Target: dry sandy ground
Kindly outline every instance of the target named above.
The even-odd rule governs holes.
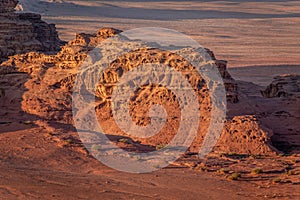
[[[71,144],[64,143],[62,140],[54,140],[55,136],[51,135],[46,131],[29,124],[23,125],[14,121],[11,125],[0,126],[4,133],[0,134],[0,151],[2,152],[0,156],[1,161],[0,166],[0,193],[1,199],[102,199],[196,199],[202,200],[211,199],[285,199],[297,199],[300,197],[299,188],[299,182],[293,184],[287,183],[272,183],[267,180],[268,174],[260,175],[251,175],[240,180],[236,181],[230,181],[226,179],[226,175],[218,173],[209,173],[181,166],[170,166],[159,171],[147,174],[131,174],[119,172],[108,168],[83,152],[75,143]],[[12,132],[8,131],[17,127],[21,130]]]
[[[272,82],[274,77],[279,75],[286,74],[300,74],[300,66],[298,65],[279,65],[277,66],[250,66],[246,67],[228,68],[229,73],[235,78],[233,79],[254,83],[260,86],[264,86],[264,87],[268,85]]]
[[[182,1],[178,0],[174,1],[157,0],[147,1],[132,0],[126,1],[117,0],[111,1],[87,0],[64,0],[63,3],[37,3],[37,0],[23,0],[25,5],[27,1],[27,10],[43,13],[45,20],[56,24],[62,39],[67,40],[74,38],[74,33],[83,32],[95,32],[100,26],[111,27],[125,30],[142,27],[160,27],[174,29],[190,36],[204,46],[214,51],[219,58],[229,61],[229,67],[233,67],[259,65],[264,65],[299,64],[300,40],[300,1],[287,1],[283,0],[261,1],[246,1],[242,0],[222,1]]]

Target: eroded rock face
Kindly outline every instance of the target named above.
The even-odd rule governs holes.
[[[22,109],[26,112],[41,118],[48,120],[54,120],[66,123],[72,123],[72,110],[71,103],[72,88],[80,65],[86,57],[88,52],[91,50],[106,38],[121,31],[114,29],[108,29],[104,28],[100,30],[101,34],[78,34],[74,40],[73,40],[61,48],[63,49],[55,55],[51,55],[35,52],[31,52],[26,54],[13,56],[8,60],[4,62],[0,65],[0,75],[4,77],[10,77],[10,79],[15,76],[14,74],[24,73],[29,75],[31,78],[24,82],[25,88],[22,87],[24,93],[21,98],[16,99],[13,101],[17,101],[22,105]],[[6,89],[5,85],[12,84],[4,82],[1,86]]]
[[[18,3],[18,0],[0,0],[0,13],[3,13],[14,12],[14,10]]]
[[[265,90],[261,91],[263,97],[261,102],[267,102],[263,106],[267,111],[263,113],[263,120],[266,125],[273,128],[274,132],[274,137],[273,135],[272,140],[275,146],[280,149],[287,152],[299,152],[300,148],[300,125],[299,121],[300,117],[300,75],[287,75],[275,76],[273,81]]]
[[[263,126],[260,120],[255,116],[251,115],[249,116],[237,116],[232,119],[227,121],[223,130],[223,132],[215,148],[216,151],[224,152],[228,153],[229,152],[241,154],[254,155],[269,155],[275,153],[277,150],[272,146],[271,139],[273,135],[273,131]]]
[[[14,10],[18,2],[17,0],[1,0],[0,5],[0,62],[4,61],[10,56],[17,54],[27,53],[32,51],[52,53],[57,52],[60,48],[63,43],[59,38],[54,24],[48,24],[41,20],[41,15],[37,14],[29,13],[15,13]]]
[[[55,55],[48,55],[41,53],[33,52],[21,55],[12,56],[9,60],[3,63],[0,67],[0,75],[2,80],[8,80],[2,83],[0,89],[7,93],[8,85],[12,83],[12,77],[15,77],[13,82],[26,75],[27,80],[22,82],[25,87],[19,87],[22,98],[14,99],[13,102],[18,102],[22,105],[22,110],[45,120],[52,120],[70,124],[72,123],[72,90],[79,68],[89,52],[102,42],[106,38],[121,32],[119,30],[107,28],[102,28],[95,34],[78,34],[75,39],[62,47],[62,50]],[[109,128],[108,132],[122,134],[113,121],[109,105],[112,87],[127,71],[143,63],[161,62],[175,68],[179,71],[193,71],[193,67],[187,62],[169,52],[164,52],[154,49],[138,49],[140,50],[122,56],[113,62],[104,73],[103,80],[106,84],[101,83],[101,79],[96,93],[98,106],[95,108],[99,119],[103,120],[105,126]],[[216,151],[255,154],[267,154],[274,151],[270,145],[270,138],[273,132],[265,127],[253,116],[240,116],[227,121],[221,137],[216,147]],[[142,142],[146,144],[153,145],[168,143],[173,137],[177,130],[180,117],[177,100],[172,92],[157,86],[152,87],[144,87],[142,91],[137,93],[131,105],[132,120],[141,125],[147,125],[150,120],[142,115],[147,115],[147,111],[152,102],[165,105],[168,113],[168,123],[158,135]],[[200,77],[187,74],[186,78],[197,92],[199,102],[201,103],[201,120],[197,138],[193,145],[196,153],[198,149],[195,147],[201,145],[209,124],[210,105],[209,94],[205,85],[205,81]],[[238,102],[237,85],[226,70],[226,61],[220,61],[216,59],[211,51],[207,50],[212,56],[213,60],[217,66],[224,81],[227,92],[227,98],[229,102]],[[3,98],[13,97],[13,90]],[[9,106],[9,101],[5,100],[7,108]],[[144,98],[144,95],[152,98]]]
[[[263,91],[262,90],[262,95],[267,98],[282,97],[287,97],[300,96],[300,76],[298,75],[280,75],[282,76],[278,76],[274,77],[274,81]]]
[[[24,100],[22,103],[25,111],[42,117],[48,119],[62,120],[68,122],[72,121],[71,106],[71,97],[72,89],[79,67],[87,56],[88,52],[93,49],[105,39],[122,31],[109,28],[102,28],[95,34],[77,34],[74,40],[70,41],[67,45],[63,46],[61,51],[54,55],[48,55],[32,52],[27,54],[14,56],[7,61],[3,63],[0,69],[2,73],[22,72],[28,73],[33,78],[26,83],[26,88],[35,88],[34,90],[30,89],[24,95]],[[104,74],[106,85],[99,85],[96,95],[100,100],[101,104],[109,101],[112,89],[111,85],[122,76],[123,73],[120,74],[120,69],[125,72],[143,63],[159,62],[167,58],[166,64],[178,68],[179,71],[189,67],[182,59],[182,65],[175,65],[179,58],[174,55],[168,55],[171,53],[163,53],[156,50],[142,50],[118,59],[109,68]],[[216,60],[212,52],[208,51],[212,56],[224,80],[226,88],[228,92],[228,100],[233,102],[237,101],[236,85],[226,69],[226,62]],[[193,89],[198,89],[204,85],[204,80],[200,77],[189,76],[190,82],[195,88]],[[208,91],[204,87],[199,91],[200,101],[207,99]],[[208,101],[204,107],[208,108]],[[68,112],[67,117],[64,115]]]

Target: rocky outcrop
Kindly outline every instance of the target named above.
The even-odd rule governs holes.
[[[300,96],[300,75],[280,75],[282,76],[278,76],[274,77],[274,81],[264,90],[261,92],[263,96],[267,98],[282,97],[287,97]]]
[[[224,152],[228,153],[228,152],[232,153],[252,155],[268,155],[273,154],[278,151],[272,146],[271,138],[273,135],[273,131],[263,126],[261,122],[258,117],[251,115],[249,116],[237,116],[232,119],[227,121],[223,130],[223,132],[215,147],[215,151]]]
[[[107,37],[120,32],[120,30],[103,28],[99,30],[97,34],[78,34],[74,40],[63,46],[61,51],[54,55],[49,55],[36,52],[32,52],[25,54],[12,56],[11,58],[0,65],[0,76],[13,78],[16,74],[23,73],[27,74],[32,78],[24,83],[26,89],[22,88],[24,93],[22,99],[14,99],[22,105],[22,110],[38,117],[48,120],[55,120],[67,123],[72,123],[72,111],[71,102],[72,88],[80,65],[86,57],[89,51],[91,50]],[[9,83],[3,83],[3,88]]]
[[[17,0],[0,0],[0,62],[4,61],[10,56],[17,54],[27,53],[32,51],[50,53],[54,53],[58,51],[63,43],[59,38],[54,24],[48,24],[41,20],[41,15],[37,14],[27,13],[15,13],[14,9],[18,2]]]
[[[300,125],[299,121],[300,117],[300,75],[285,75],[275,76],[273,81],[266,89],[261,91],[262,96],[263,96],[260,104],[262,104],[261,109],[267,110],[263,114],[263,121],[268,127],[272,127],[274,131],[274,136],[271,138],[275,146],[280,149],[287,152],[300,152]]]
[[[7,92],[7,87],[1,87],[10,84],[12,77],[20,77],[20,73],[28,79],[21,88],[23,93],[22,97],[11,102],[19,102],[25,112],[48,121],[52,120],[70,124],[72,123],[72,89],[80,66],[90,52],[105,39],[121,32],[120,30],[108,28],[102,28],[95,34],[77,34],[74,40],[68,42],[56,55],[49,55],[36,52],[32,52],[25,54],[12,56],[8,61],[2,63],[0,67],[0,75],[5,81],[0,88]],[[138,49],[140,50],[123,55],[112,63],[105,72],[104,76],[104,80],[99,80],[99,85],[96,93],[98,106],[97,105],[96,110],[99,120],[103,120],[107,125],[112,133],[122,134],[117,129],[113,121],[110,121],[112,117],[109,109],[109,105],[112,87],[116,80],[120,79],[123,74],[142,63],[148,63],[164,61],[164,63],[180,71],[187,70],[191,72],[190,74],[186,74],[186,78],[197,92],[198,98],[201,105],[201,123],[197,139],[193,145],[198,146],[202,144],[210,118],[210,101],[209,94],[205,86],[205,82],[200,76],[194,76],[193,68],[180,57],[169,52],[162,52],[156,49]],[[216,151],[255,154],[267,154],[271,152],[270,139],[272,132],[266,128],[264,128],[256,118],[251,116],[240,116],[227,121],[222,135],[216,147]],[[159,87],[144,87],[144,91],[136,94],[135,102],[130,105],[133,116],[132,120],[141,126],[149,123],[148,118],[143,117],[140,113],[147,113],[148,108],[151,104],[150,100],[160,104],[164,104],[169,115],[169,120],[167,125],[158,136],[142,142],[152,145],[160,144],[169,142],[174,137],[174,130],[179,127],[177,123],[180,118],[176,110],[177,104],[173,94],[169,91]],[[226,61],[217,60],[211,51],[207,50],[219,70],[224,81],[227,92],[227,97],[228,101],[234,103],[238,102],[238,98],[237,87],[235,82],[227,71],[226,66]],[[143,98],[145,94],[151,96],[151,100]]]
[[[0,0],[0,13],[7,13],[14,12],[14,10],[18,3],[18,0]]]
[[[89,51],[93,49],[105,39],[121,32],[120,30],[108,28],[102,28],[95,34],[77,34],[74,40],[71,41],[61,48],[63,49],[55,55],[49,55],[33,52],[26,54],[13,56],[7,61],[3,63],[0,69],[3,73],[24,72],[29,74],[33,78],[26,83],[26,88],[35,88],[34,90],[30,89],[24,95],[24,100],[21,102],[25,111],[47,119],[62,120],[69,123],[72,119],[71,106],[71,99],[72,89],[77,73],[79,67],[86,57]],[[110,78],[112,74],[118,74],[117,72],[119,67],[123,68],[124,73],[142,63],[148,63],[169,57],[168,61],[169,65],[181,70],[187,67],[191,67],[182,62],[182,65],[174,65],[176,59],[181,59],[169,53],[160,54],[158,50],[140,50],[140,51],[128,54],[112,63],[111,68],[105,72],[106,76],[105,85],[100,84],[96,93],[97,97],[101,100],[99,103],[108,102],[111,94],[111,86],[115,80],[121,77]],[[216,60],[212,52],[208,51],[218,67],[225,82],[226,89],[228,90],[228,100],[234,102],[238,100],[236,89],[236,85],[226,69],[226,62]],[[194,77],[190,74],[189,78],[193,86],[198,90],[199,85],[205,85],[204,80],[200,77]],[[201,102],[209,95],[204,86],[198,93]],[[208,109],[209,101],[202,105]]]

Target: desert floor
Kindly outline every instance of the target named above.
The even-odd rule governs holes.
[[[261,175],[255,175],[245,172],[240,180],[234,181],[227,180],[227,175],[216,171],[203,171],[199,169],[186,166],[173,165],[158,171],[146,174],[131,174],[117,171],[107,167],[83,152],[75,143],[71,144],[64,143],[63,140],[54,140],[55,136],[51,135],[46,131],[31,124],[24,125],[18,122],[13,122],[9,125],[1,125],[0,144],[0,151],[3,152],[0,156],[1,161],[0,166],[0,191],[1,199],[94,199],[182,199],[222,199],[226,200],[233,199],[297,199],[300,197],[299,188],[299,180],[292,184],[289,182],[273,183],[272,179],[282,173],[280,168],[273,168],[269,173],[265,173]],[[273,161],[274,157],[259,164],[263,166]],[[288,157],[287,160],[282,160],[279,162],[287,162],[292,160]],[[61,134],[61,130],[58,130],[52,134]],[[252,163],[247,165],[253,168],[256,163]],[[299,162],[300,157],[291,157]],[[241,162],[240,167],[244,168]],[[274,166],[279,163],[274,162]],[[240,162],[240,158],[236,159]],[[10,131],[20,129],[17,131]]]

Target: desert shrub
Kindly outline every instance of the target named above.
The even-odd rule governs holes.
[[[275,183],[280,183],[282,180],[279,178],[275,178],[271,181]]]
[[[100,150],[100,145],[96,144],[94,144],[91,146],[91,150],[95,152]]]
[[[72,140],[71,139],[67,139],[63,142],[67,145],[68,145],[72,144]]]
[[[222,173],[229,173],[229,169],[223,168],[221,168],[220,171]]]
[[[252,170],[252,173],[257,174],[263,173],[263,170],[260,168],[256,168]]]
[[[128,144],[128,139],[124,138],[122,138],[118,140],[119,142],[123,143]]]
[[[286,173],[289,175],[295,175],[297,173],[293,170],[290,170]]]
[[[163,144],[159,144],[157,145],[156,146],[156,150],[158,150],[162,149],[167,145]]]
[[[229,176],[228,177],[229,180],[239,180],[237,179],[241,178],[241,174],[239,173],[235,173],[237,172],[233,173]]]

